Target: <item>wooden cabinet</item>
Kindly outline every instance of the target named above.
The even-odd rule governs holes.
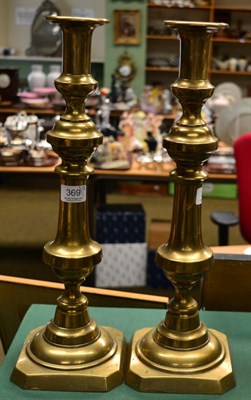
[[[231,26],[228,31],[217,34],[212,40],[211,44],[209,78],[214,85],[227,81],[231,81],[237,83],[242,89],[244,96],[251,95],[251,2],[246,0],[209,0],[201,3],[201,6],[189,7],[166,6],[163,1],[160,5],[153,1],[148,3],[147,32],[146,38],[147,44],[145,73],[146,75],[146,84],[159,84],[170,85],[177,78],[178,64],[179,42],[172,34],[162,22],[167,19],[172,19],[196,21],[227,22]]]

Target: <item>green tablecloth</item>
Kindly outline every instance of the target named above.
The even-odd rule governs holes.
[[[30,391],[21,389],[10,381],[11,374],[25,339],[30,330],[47,322],[54,314],[54,306],[46,305],[33,305],[29,310],[26,315],[0,369],[0,397],[4,400],[34,400],[38,399],[45,400],[96,400],[94,399],[111,400],[145,399],[154,400],[210,400],[218,399],[225,400],[249,400],[251,393],[251,313],[221,312],[217,312],[201,311],[201,319],[206,323],[208,327],[217,329],[227,334],[229,342],[236,381],[236,387],[230,391],[222,395],[200,395],[145,393],[137,392],[131,388],[124,384],[106,393]],[[165,316],[165,311],[152,309],[90,308],[90,314],[97,320],[100,325],[108,325],[116,327],[123,331],[127,340],[129,341],[134,331],[144,327],[148,327],[155,326]]]

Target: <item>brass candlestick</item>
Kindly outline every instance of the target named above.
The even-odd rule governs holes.
[[[168,305],[168,309],[165,320],[160,322],[157,328],[145,328],[136,332],[133,337],[130,362],[126,382],[137,390],[176,393],[223,393],[234,386],[234,379],[226,335],[208,328],[200,321],[197,302],[192,298],[190,290],[201,278],[206,270],[211,267],[213,261],[212,250],[204,245],[201,236],[201,218],[202,184],[207,175],[202,169],[203,164],[217,147],[217,139],[206,125],[201,115],[201,107],[214,91],[207,78],[210,35],[218,29],[226,28],[228,24],[172,21],[165,21],[165,24],[176,30],[180,37],[180,62],[179,77],[172,86],[173,93],[179,99],[184,113],[173,126],[162,143],[176,163],[176,169],[170,173],[175,183],[172,223],[169,241],[158,248],[155,261],[175,286],[175,294]]]
[[[90,74],[91,40],[93,29],[109,21],[102,19],[88,19],[69,17],[55,17],[51,16],[47,19],[61,26],[63,34],[63,72],[55,82],[56,87],[66,100],[66,111],[48,134],[48,140],[61,158],[63,163],[55,168],[61,179],[61,193],[58,228],[55,240],[45,244],[43,256],[45,263],[50,265],[55,273],[65,284],[65,292],[58,298],[55,316],[48,324],[31,332],[27,338],[12,375],[12,380],[19,386],[29,389],[84,391],[106,391],[122,383],[122,361],[123,335],[121,331],[108,327],[99,327],[93,319],[89,317],[87,309],[87,299],[80,291],[80,285],[92,271],[94,266],[100,262],[102,257],[101,246],[90,238],[88,219],[87,194],[87,180],[92,170],[87,164],[89,158],[102,140],[102,136],[85,112],[85,99],[96,87],[97,83]]]

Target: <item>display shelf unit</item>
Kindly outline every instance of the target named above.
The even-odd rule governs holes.
[[[177,38],[168,34],[165,29],[163,22],[166,19],[179,19],[229,23],[230,29],[227,37],[225,35],[214,37],[211,42],[209,78],[212,83],[216,85],[227,80],[237,83],[242,89],[244,96],[250,95],[251,91],[251,24],[250,20],[251,14],[251,3],[244,0],[209,0],[208,5],[191,7],[179,7],[175,6],[169,7],[163,4],[156,4],[153,2],[147,2],[148,13],[146,42],[147,41],[145,76],[146,85],[160,83],[169,86],[177,77],[178,68],[174,65],[178,60],[175,58],[178,53],[178,48],[179,44]],[[244,70],[239,70],[238,66],[234,71],[227,68],[221,69],[216,66],[215,59],[229,59],[233,58],[238,59],[242,57],[247,59],[247,65]],[[242,29],[250,34],[246,38],[240,31],[238,36],[237,29]]]
[[[19,86],[20,90],[27,90],[28,86],[27,77],[31,69],[32,64],[41,64],[45,73],[48,74],[50,65],[61,65],[62,59],[57,57],[28,56],[17,56],[19,55],[12,56],[8,56],[0,55],[0,68],[10,68],[14,67],[19,69]],[[92,61],[91,66],[92,70],[92,74],[99,83],[101,87],[103,84],[103,75],[104,63],[100,61]]]

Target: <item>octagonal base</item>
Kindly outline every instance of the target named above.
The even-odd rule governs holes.
[[[210,330],[218,339],[224,347],[225,352],[225,356],[223,360],[213,368],[202,371],[198,371],[195,373],[180,371],[182,372],[173,372],[168,369],[158,368],[152,364],[150,360],[146,364],[140,360],[137,354],[136,349],[138,341],[153,328],[146,328],[136,331],[132,339],[130,360],[125,382],[130,386],[139,391],[146,392],[178,393],[221,394],[229,390],[235,386],[235,381],[231,363],[229,348],[226,336],[220,332],[214,330]],[[168,348],[162,348],[162,352],[168,352]],[[183,351],[185,358],[188,351]],[[203,352],[203,348],[200,350]]]
[[[105,329],[117,343],[117,349],[114,355],[106,361],[89,368],[62,370],[54,368],[48,368],[38,364],[31,360],[26,351],[29,342],[41,328],[31,331],[26,340],[23,347],[11,376],[12,381],[19,386],[25,389],[59,391],[84,391],[103,392],[108,391],[119,385],[123,382],[123,360],[125,343],[123,333],[115,328],[108,327],[104,327]]]

